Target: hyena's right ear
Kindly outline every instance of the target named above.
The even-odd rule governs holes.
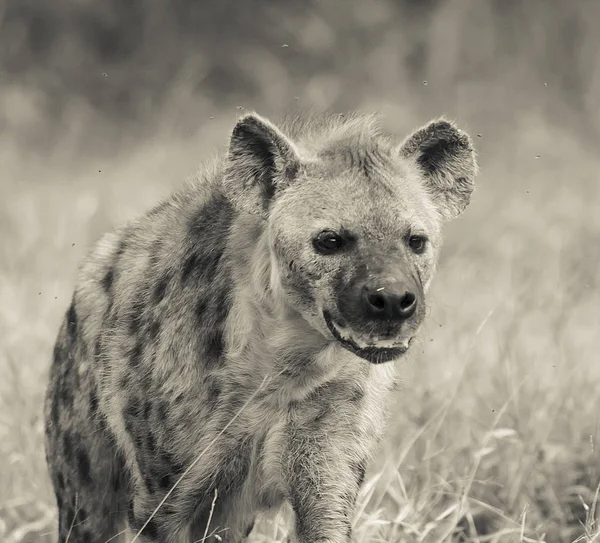
[[[269,203],[277,191],[282,189],[296,177],[299,171],[300,161],[293,143],[273,124],[254,112],[239,119],[233,130],[229,147],[224,183],[228,196],[234,204],[249,212],[266,216]]]

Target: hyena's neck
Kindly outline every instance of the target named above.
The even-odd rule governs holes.
[[[265,390],[272,393],[272,400],[279,404],[300,399],[337,374],[349,355],[314,329],[301,315],[286,304],[283,294],[278,287],[276,263],[272,259],[266,232],[263,225],[252,217],[243,217],[232,225],[229,249],[230,258],[236,260],[233,291],[233,302],[228,318],[226,338],[228,364],[228,371],[239,374],[240,386],[257,387],[266,377]],[[248,244],[248,238],[252,238],[252,243]]]

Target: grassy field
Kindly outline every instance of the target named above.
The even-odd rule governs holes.
[[[267,54],[244,58],[244,74],[262,80],[254,98],[225,107],[193,95],[185,78],[174,85],[149,130],[132,132],[73,97],[60,124],[45,122],[47,95],[21,82],[1,87],[0,100],[0,284],[0,543],[54,542],[56,515],[44,460],[41,406],[54,339],[72,293],[78,262],[101,233],[143,211],[172,190],[204,160],[223,148],[236,117],[244,107],[269,115],[295,103],[324,107],[338,104],[382,112],[386,126],[402,134],[442,113],[449,113],[475,137],[481,169],[476,192],[467,213],[447,227],[445,247],[429,300],[430,315],[417,343],[402,364],[404,385],[391,409],[386,440],[371,467],[359,503],[355,529],[359,542],[600,542],[600,310],[600,153],[588,127],[598,127],[600,68],[586,61],[597,57],[590,16],[580,46],[590,85],[578,113],[559,90],[558,64],[552,66],[554,80],[529,68],[542,69],[546,47],[555,46],[551,26],[545,32],[533,24],[534,46],[517,41],[509,58],[510,41],[487,40],[491,14],[464,0],[450,3],[465,9],[449,23],[450,10],[430,25],[428,40],[438,47],[421,80],[406,80],[407,72],[392,69],[406,40],[417,40],[405,26],[406,39],[391,29],[370,52],[345,69],[346,57],[332,59],[331,75],[318,74],[297,85],[300,71],[288,77],[286,64]],[[303,45],[308,50],[331,47],[338,12],[332,9],[327,22],[307,22]],[[379,1],[372,13],[343,14],[349,20],[368,19],[373,30],[386,23],[385,1]],[[266,522],[258,526],[253,537],[265,541],[281,540],[281,529]],[[465,32],[468,52],[436,40],[442,25],[459,41]],[[574,62],[566,53],[556,57],[567,75]],[[277,55],[296,53],[292,42]],[[99,81],[114,81],[101,67]],[[511,64],[521,53],[527,61]]]

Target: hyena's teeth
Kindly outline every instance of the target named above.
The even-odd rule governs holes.
[[[399,347],[400,343],[396,340],[392,339],[389,339],[385,340],[381,340],[378,342],[378,346],[385,348],[390,348]]]
[[[356,344],[360,348],[367,348],[371,347],[384,348],[394,348],[402,345],[395,339],[383,339],[378,335],[355,334],[351,328],[341,326],[337,323],[333,323],[337,331],[342,338],[346,340],[351,341]]]

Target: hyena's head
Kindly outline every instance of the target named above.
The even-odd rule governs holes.
[[[441,242],[441,229],[443,222],[460,214],[468,206],[477,169],[475,155],[470,138],[449,121],[436,119],[401,141],[389,135],[383,135],[372,117],[333,118],[306,124],[296,122],[282,130],[254,113],[240,119],[233,131],[224,182],[234,202],[241,208],[263,218],[271,256],[271,291],[290,308],[300,313],[317,332],[370,362],[379,363],[395,359],[405,352],[427,313],[425,297],[434,272]]]

